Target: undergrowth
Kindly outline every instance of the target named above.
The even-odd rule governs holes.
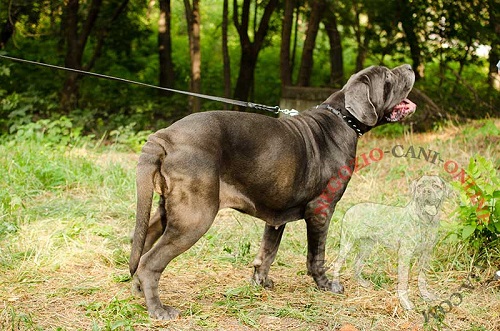
[[[394,294],[396,274],[395,258],[384,253],[371,256],[372,267],[367,267],[367,277],[374,285],[372,289],[359,289],[348,272],[343,273],[347,295],[339,296],[316,290],[304,263],[307,250],[305,227],[301,221],[287,225],[280,250],[271,271],[276,287],[270,291],[248,284],[253,258],[258,250],[263,224],[260,220],[238,213],[221,214],[208,233],[192,248],[169,265],[160,284],[162,300],[181,309],[183,316],[180,320],[166,323],[152,321],[147,316],[143,300],[129,295],[128,257],[135,212],[135,168],[137,153],[148,132],[134,133],[132,125],[120,128],[105,137],[84,136],[67,117],[54,121],[41,121],[20,125],[8,135],[0,138],[0,297],[0,329],[11,330],[203,330],[207,329],[242,330],[336,330],[345,323],[356,325],[359,330],[422,330],[424,321],[419,311],[428,309],[428,305],[413,294],[419,310],[414,312],[402,312]],[[463,235],[464,227],[472,224],[471,213],[477,209],[460,202],[460,191],[454,190],[444,211],[442,235],[433,257],[430,273],[431,286],[446,298],[466,279],[470,278],[474,289],[464,293],[463,303],[444,316],[443,322],[455,329],[474,330],[496,330],[500,305],[498,289],[491,279],[500,258],[500,252],[492,246],[482,251]],[[359,152],[367,152],[376,146],[385,150],[400,144],[407,148],[413,144],[440,151],[444,158],[457,160],[487,195],[489,208],[497,207],[497,174],[488,162],[498,164],[498,148],[493,136],[475,134],[498,124],[479,122],[437,137],[418,136],[361,140]],[[356,173],[333,218],[327,245],[328,264],[335,258],[339,242],[339,219],[352,204],[363,201],[405,204],[408,200],[405,187],[422,172],[435,171],[436,165],[414,159],[388,157]],[[458,206],[463,213],[451,216]],[[352,269],[352,261],[348,261],[346,270]],[[483,159],[473,156],[480,153]]]

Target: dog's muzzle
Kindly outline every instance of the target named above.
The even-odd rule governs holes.
[[[427,189],[422,192],[421,192],[419,205],[423,208],[423,211],[427,214],[431,216],[435,216],[438,212],[441,201],[442,200],[439,195],[439,192],[436,192],[431,189]]]
[[[398,122],[414,113],[416,109],[416,104],[411,101],[407,98],[393,108],[391,113],[385,117],[388,122]]]

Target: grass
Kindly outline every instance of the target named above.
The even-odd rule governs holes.
[[[23,136],[3,141],[0,145],[0,281],[0,330],[339,330],[343,325],[350,324],[361,330],[500,330],[500,283],[490,280],[500,261],[500,251],[492,249],[480,260],[460,241],[453,212],[458,198],[452,194],[444,206],[441,238],[434,252],[432,267],[428,274],[431,288],[444,300],[457,291],[463,291],[463,301],[444,316],[443,324],[431,319],[426,324],[421,312],[432,308],[413,291],[410,295],[418,309],[410,312],[402,310],[394,293],[396,283],[396,259],[391,252],[379,250],[369,258],[365,276],[374,283],[373,289],[360,288],[351,278],[353,261],[349,260],[342,275],[346,288],[346,295],[335,295],[317,290],[305,267],[306,245],[304,221],[288,224],[281,247],[270,274],[275,281],[275,288],[269,291],[249,284],[253,258],[257,252],[263,228],[263,221],[229,210],[221,211],[212,228],[196,245],[169,265],[160,280],[160,295],[163,301],[182,310],[182,319],[164,322],[150,320],[144,307],[144,300],[131,296],[128,272],[129,235],[133,228],[135,208],[135,165],[138,153],[124,151],[116,145],[96,148],[89,140],[71,144],[58,141]],[[408,188],[411,181],[423,174],[439,174],[447,181],[453,180],[440,165],[410,156],[398,157],[386,152],[382,159],[367,166],[355,174],[334,215],[327,246],[327,258],[330,263],[335,258],[339,242],[339,221],[347,208],[363,200],[403,206],[409,199]],[[376,148],[389,152],[395,145],[402,145],[406,153],[411,145],[439,152],[443,160],[453,160],[464,166],[468,164],[468,159],[478,152],[496,165],[500,163],[499,137],[491,132],[500,127],[500,120],[473,122],[460,127],[448,126],[435,133],[423,134],[406,133],[389,138],[370,133],[361,139],[357,154],[368,153]],[[459,289],[468,276],[472,277],[473,290]],[[416,289],[416,275],[411,279],[411,288]]]

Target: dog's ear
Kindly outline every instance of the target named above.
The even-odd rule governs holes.
[[[443,189],[444,197],[448,198],[452,196],[453,192],[453,191],[450,184],[445,181],[442,177],[438,176],[438,177],[442,183],[443,187]]]
[[[417,184],[418,180],[413,180],[410,185],[410,195],[413,196],[415,195],[416,189]]]
[[[378,120],[378,115],[375,107],[370,99],[370,78],[366,75],[364,75],[351,85],[351,86],[345,90],[345,107],[354,117],[367,126],[374,126]]]

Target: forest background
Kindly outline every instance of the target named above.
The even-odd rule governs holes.
[[[403,206],[409,201],[410,182],[426,173],[439,173],[450,185],[450,195],[444,203],[440,232],[429,273],[430,284],[445,301],[460,290],[464,301],[444,313],[440,301],[428,303],[413,295],[418,308],[410,313],[402,310],[394,293],[397,279],[396,254],[375,254],[367,274],[374,288],[362,289],[346,278],[347,295],[337,296],[314,289],[304,263],[307,236],[302,222],[290,223],[272,272],[280,281],[273,292],[254,287],[247,281],[262,233],[262,222],[232,210],[223,213],[197,245],[170,264],[162,279],[164,301],[181,309],[183,318],[166,324],[148,319],[143,300],[130,296],[128,262],[135,209],[135,170],[140,149],[149,134],[193,112],[234,107],[212,101],[0,59],[0,239],[0,329],[19,330],[208,330],[336,330],[348,324],[359,330],[451,330],[484,331],[500,330],[500,283],[495,277],[500,265],[500,159],[500,77],[496,66],[500,59],[500,6],[498,0],[288,0],[183,0],[0,0],[0,54],[135,80],[155,85],[277,106],[289,88],[332,90],[340,88],[350,75],[364,67],[381,64],[391,67],[410,62],[418,77],[410,98],[418,104],[417,112],[403,126],[398,123],[377,128],[359,140],[358,155],[404,147],[404,157],[387,156],[355,174],[334,215],[326,249],[331,262],[339,245],[340,221],[347,208],[364,201]],[[456,165],[456,173],[427,160],[431,152]]]
[[[169,0],[0,0],[0,54],[116,76],[162,86],[278,106],[284,86],[340,88],[351,74],[369,65],[395,66],[404,63],[412,64],[417,74],[416,90],[420,99],[432,105],[420,119],[426,122],[425,129],[431,129],[450,119],[498,117],[500,113],[500,79],[496,65],[500,58],[500,7],[497,0],[456,1],[452,0],[289,0],[237,0],[188,0],[174,2]],[[13,62],[2,59],[0,63],[0,128],[3,133],[14,133],[18,127],[42,118],[57,119],[64,116],[87,134],[101,135],[123,125],[135,130],[159,129],[192,112],[233,107],[219,103],[156,90]]]

